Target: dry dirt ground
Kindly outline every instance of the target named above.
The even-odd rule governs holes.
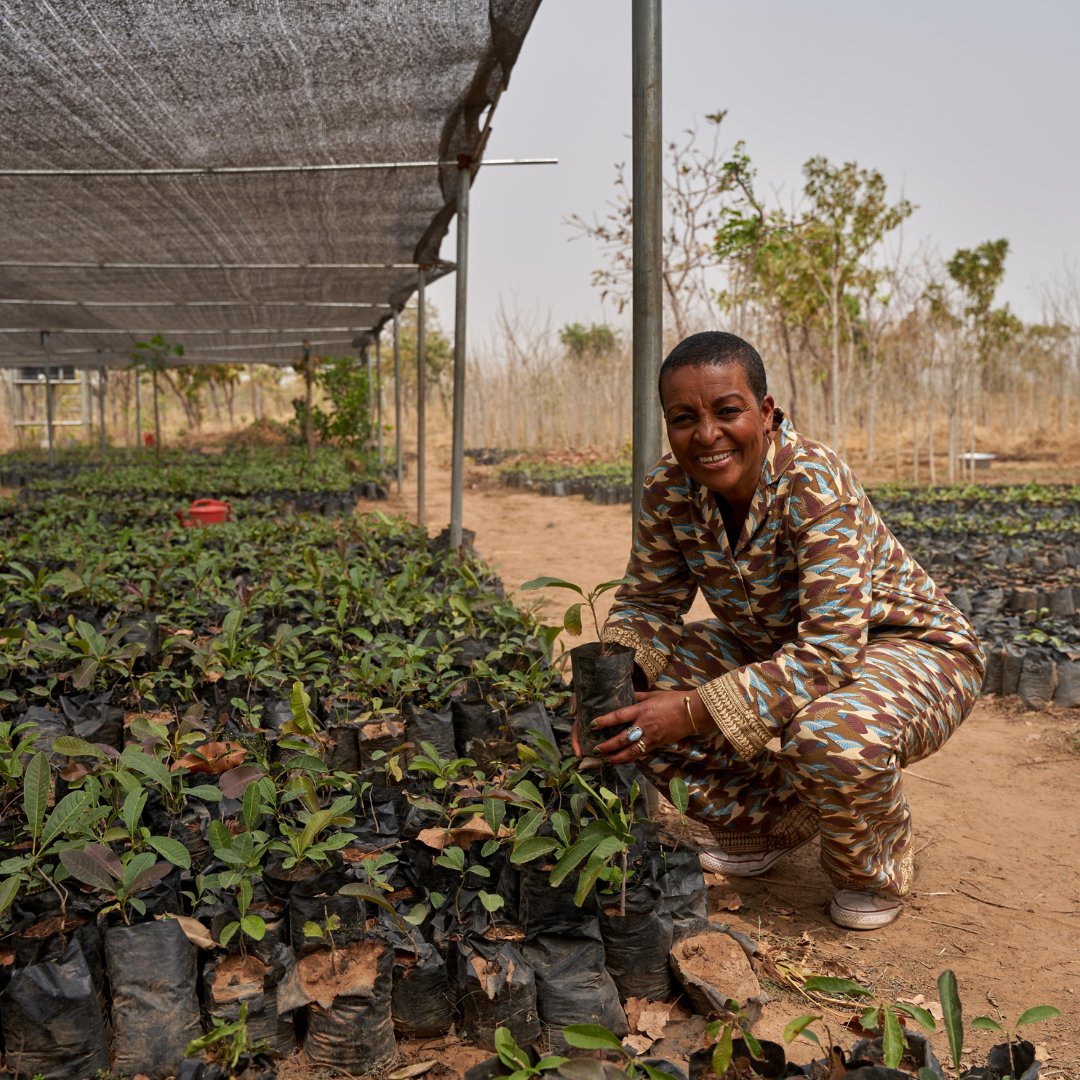
[[[917,888],[898,923],[878,933],[847,932],[831,924],[825,912],[832,890],[817,865],[816,845],[808,845],[761,878],[730,881],[714,877],[709,891],[711,911],[766,946],[778,972],[842,975],[857,978],[887,1002],[899,999],[937,1001],[936,976],[946,967],[955,970],[967,1018],[987,1014],[1009,1022],[1031,1005],[1054,1004],[1064,1016],[1029,1030],[1042,1052],[1045,1080],[1080,1080],[1080,716],[1064,712],[1024,713],[1007,703],[984,699],[943,751],[908,771],[906,785],[916,820]],[[547,498],[498,486],[491,470],[470,469],[465,502],[465,525],[476,532],[476,550],[497,569],[510,591],[539,574],[556,574],[587,585],[622,576],[632,523],[628,506],[596,506],[579,497]],[[787,1019],[818,1009],[776,977],[762,980],[772,1000],[756,1030],[761,1036],[778,1038]],[[431,1076],[450,1077],[486,1055],[451,1038],[403,1048],[408,1061],[436,1060],[442,1063]],[[435,532],[449,519],[449,472],[439,467],[428,470],[426,523]],[[415,491],[407,482],[405,492],[379,508],[415,519]],[[282,1067],[285,1080],[329,1076],[293,1061]],[[561,611],[558,592],[541,594],[542,613],[554,621]],[[968,1043],[984,1051],[994,1039],[974,1033]],[[932,1039],[943,1060],[948,1049],[941,1034]],[[826,1012],[838,1028],[846,1014]],[[532,602],[537,594],[516,594],[520,602]]]

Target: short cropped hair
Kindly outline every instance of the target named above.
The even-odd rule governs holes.
[[[754,347],[734,334],[717,331],[708,331],[691,335],[675,346],[664,360],[659,372],[658,385],[660,398],[663,403],[663,386],[665,377],[684,367],[719,366],[735,363],[742,367],[748,386],[759,406],[768,394],[766,373],[762,359]]]

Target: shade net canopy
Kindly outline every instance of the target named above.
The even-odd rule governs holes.
[[[307,340],[316,355],[340,355],[381,325],[417,288],[417,266],[424,266],[430,282],[453,267],[440,259],[440,248],[455,210],[459,160],[479,161],[490,118],[540,0],[29,0],[0,2],[0,365],[127,366],[134,343],[157,333],[185,347],[185,362],[296,362]],[[180,175],[138,170],[204,170]]]

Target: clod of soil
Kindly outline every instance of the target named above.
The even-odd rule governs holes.
[[[215,1005],[223,1005],[248,999],[257,994],[262,992],[268,967],[254,955],[233,954],[224,958],[216,965],[216,975],[211,988],[211,997]]]
[[[704,1016],[713,1016],[724,1012],[727,1001],[733,1000],[741,1004],[760,995],[761,987],[744,950],[733,938],[723,932],[708,930],[684,939],[673,947],[670,956],[673,969],[693,1005],[696,1012]]]

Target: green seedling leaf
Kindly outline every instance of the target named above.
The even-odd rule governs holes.
[[[810,1025],[822,1020],[822,1015],[804,1015],[791,1020],[784,1026],[783,1037],[785,1042],[790,1043],[799,1036],[803,1035],[817,1045],[821,1045],[817,1034],[810,1029]]]
[[[723,1076],[726,1072],[731,1063],[733,1054],[733,1043],[731,1026],[729,1024],[724,1026],[719,1038],[714,1047],[712,1058],[712,1066],[716,1076]]]
[[[0,917],[12,906],[19,892],[20,878],[16,876],[11,876],[0,882]]]
[[[224,926],[219,934],[219,943],[222,947],[226,947],[240,928],[240,922],[234,921]]]
[[[24,809],[31,834],[36,837],[40,834],[48,802],[50,781],[50,771],[47,756],[43,751],[39,751],[31,759],[25,770],[23,778],[23,799]]]
[[[955,974],[951,969],[947,969],[938,976],[939,998],[943,1013],[943,1022],[947,1034],[954,1071],[959,1073],[963,1046],[963,1029],[962,1008],[959,996]]]
[[[669,784],[669,793],[672,803],[682,816],[687,813],[689,805],[689,789],[685,780],[680,777],[674,777]]]
[[[884,1008],[884,1020],[882,1050],[884,1063],[888,1068],[897,1069],[901,1060],[905,1047],[905,1043],[899,1019],[894,1011],[890,1008]]]
[[[571,1046],[577,1049],[595,1050],[602,1049],[610,1049],[622,1052],[622,1044],[620,1039],[603,1026],[592,1024],[575,1024],[564,1027],[563,1036],[566,1042]]]
[[[918,1075],[918,1080],[941,1080],[940,1074],[930,1067],[924,1066],[919,1069]]]
[[[582,632],[582,617],[581,615],[582,603],[576,603],[567,608],[563,618],[563,628],[572,636],[580,636]]]
[[[845,995],[861,997],[872,997],[873,995],[858,983],[849,979],[821,976],[813,976],[805,980],[803,987],[807,992],[816,992],[834,995]]]
[[[264,921],[260,916],[249,914],[242,917],[240,921],[241,928],[246,935],[256,941],[261,941],[265,935],[266,931],[266,925]]]
[[[443,849],[438,857],[434,860],[435,864],[460,872],[464,872],[465,862],[465,855],[463,849],[455,845],[451,845]]]
[[[1052,1006],[1042,1005],[1030,1008],[1023,1013],[1016,1021],[1015,1026],[1018,1029],[1031,1023],[1038,1022],[1059,1017],[1062,1015],[1059,1009]]]
[[[483,802],[483,816],[485,821],[491,829],[496,836],[505,817],[506,809],[505,802],[497,799],[485,798]]]
[[[624,849],[624,844],[618,837],[609,837],[600,841],[579,877],[574,899],[575,905],[580,907],[584,904],[585,900],[606,866],[608,860],[611,856]]]
[[[324,936],[323,928],[316,922],[308,920],[303,924],[303,930],[305,937],[311,938],[322,939]]]
[[[55,839],[70,830],[83,816],[89,802],[89,794],[82,790],[70,793],[57,803],[41,831],[41,848],[46,847]]]
[[[514,831],[515,842],[519,843],[533,837],[545,820],[542,810],[534,810],[525,814],[520,818]]]
[[[750,1031],[744,1029],[742,1032],[742,1038],[751,1056],[755,1060],[764,1060],[764,1055],[759,1041]]]
[[[523,591],[532,591],[548,587],[556,587],[569,589],[583,596],[585,595],[583,590],[577,585],[559,578],[546,576],[542,576],[523,583],[521,587]]]
[[[422,903],[418,903],[411,908],[408,912],[401,916],[404,921],[410,925],[415,926],[421,926],[428,914],[428,909],[426,905]]]
[[[527,1068],[530,1064],[524,1053],[517,1045],[508,1028],[499,1026],[494,1033],[494,1045],[496,1052],[503,1064],[512,1069]]]
[[[931,1033],[936,1031],[936,1023],[932,1014],[923,1008],[904,1002],[897,1002],[894,1006],[895,1010],[908,1016],[913,1019],[922,1026],[924,1030]]]
[[[999,1022],[987,1016],[979,1016],[972,1019],[971,1024],[972,1029],[977,1030],[985,1030],[999,1032],[1003,1032],[1005,1029]]]
[[[515,795],[520,800],[525,801],[538,808],[543,809],[544,805],[544,801],[539,791],[531,781],[526,780],[522,780],[513,789]]]
[[[129,793],[124,800],[121,809],[121,819],[129,835],[133,834],[141,818],[148,796],[148,792],[140,787]]]
[[[505,903],[505,898],[499,894],[494,894],[481,890],[478,894],[483,906],[490,914],[502,908]]]
[[[149,845],[170,863],[182,869],[189,869],[191,865],[191,856],[187,848],[180,842],[172,838],[157,836],[150,836],[147,841]]]
[[[385,910],[391,914],[396,916],[396,910],[388,900],[380,892],[368,885],[357,882],[352,882],[344,885],[339,889],[339,895],[346,895],[360,898]]]
[[[532,861],[557,849],[559,845],[555,839],[543,837],[530,837],[522,841],[516,842],[511,851],[510,860],[514,865],[521,865]]]
[[[53,741],[52,748],[53,752],[72,757],[91,757],[102,760],[107,759],[108,755],[102,748],[91,743],[86,740],[73,736],[60,736]]]

